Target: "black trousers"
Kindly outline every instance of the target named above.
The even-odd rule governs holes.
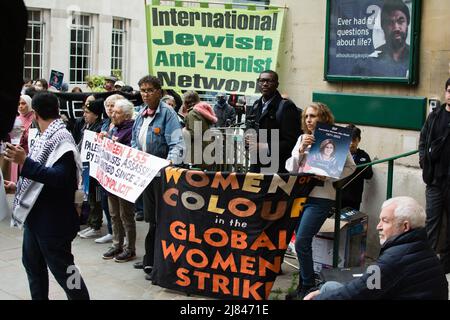
[[[153,268],[154,262],[155,240],[156,230],[157,216],[158,204],[161,186],[161,177],[155,177],[152,181],[147,187],[142,194],[144,215],[145,221],[149,223],[149,229],[145,239],[145,254],[143,259],[144,271],[148,266]]]
[[[430,243],[433,249],[437,253],[441,253],[441,261],[443,262],[450,263],[450,205],[449,188],[436,185],[426,185],[426,215],[427,213],[426,226],[427,232]],[[443,250],[439,247],[439,240],[441,237],[445,237],[445,244]],[[448,225],[445,229],[445,234],[442,234],[442,224],[445,216]]]
[[[33,232],[25,226],[24,230],[23,243],[22,249],[23,253],[22,261],[26,271],[29,283],[32,300],[48,300],[49,282],[47,266],[57,281],[64,290],[69,300],[89,300],[89,294],[84,281],[74,263],[74,258],[71,252],[71,244],[74,237],[42,237]]]

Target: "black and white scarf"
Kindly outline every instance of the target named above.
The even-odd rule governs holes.
[[[30,159],[40,163],[40,164],[45,165],[50,155],[62,141],[69,141],[75,145],[73,137],[66,129],[65,123],[60,119],[55,119],[49,126],[39,137],[31,149],[28,156]],[[20,177],[18,183],[13,206],[13,210],[19,205],[25,192],[29,187],[33,181],[27,178]]]

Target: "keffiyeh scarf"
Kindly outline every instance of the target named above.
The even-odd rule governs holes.
[[[66,130],[66,126],[60,118],[52,122],[49,126],[39,137],[31,149],[28,156],[30,159],[40,163],[40,164],[45,165],[50,155],[62,141],[69,141],[75,145],[72,135]],[[18,183],[13,206],[13,212],[20,203],[24,194],[33,181],[27,178],[20,177]]]

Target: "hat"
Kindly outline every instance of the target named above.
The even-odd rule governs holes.
[[[219,94],[218,92],[216,96],[219,97],[226,97],[226,93],[222,92],[219,92]]]
[[[124,82],[119,80],[120,81],[116,81],[114,84],[114,87],[118,86],[122,87],[126,85],[125,84]]]
[[[107,76],[104,78],[106,82],[107,81],[114,82],[114,83],[118,80],[117,77],[113,76]]]
[[[86,103],[85,108],[91,112],[99,116],[101,116],[103,112],[104,108],[104,99],[95,99],[97,100],[90,101]]]

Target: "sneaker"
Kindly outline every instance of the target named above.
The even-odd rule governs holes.
[[[90,227],[88,227],[82,230],[77,233],[78,235],[79,236],[80,236],[85,233],[91,230],[92,228]]]
[[[144,266],[142,261],[140,261],[135,263],[134,262],[133,267],[136,269],[144,269]]]
[[[83,238],[87,239],[88,238],[96,238],[100,236],[101,236],[101,230],[96,230],[92,228],[90,228],[92,229],[86,232],[81,234],[80,237]]]
[[[111,247],[107,252],[103,254],[102,258],[106,260],[112,259],[116,256],[122,253],[123,251],[123,249],[121,248]]]
[[[143,221],[144,219],[144,215],[142,211],[139,211],[135,213],[135,220],[138,221]]]
[[[95,239],[95,242],[98,243],[107,243],[112,242],[113,238],[112,234],[106,234],[105,236]]]
[[[114,257],[115,262],[120,262],[118,263],[126,262],[132,260],[136,258],[136,256],[135,252],[127,249],[124,249],[122,253],[119,254]]]

